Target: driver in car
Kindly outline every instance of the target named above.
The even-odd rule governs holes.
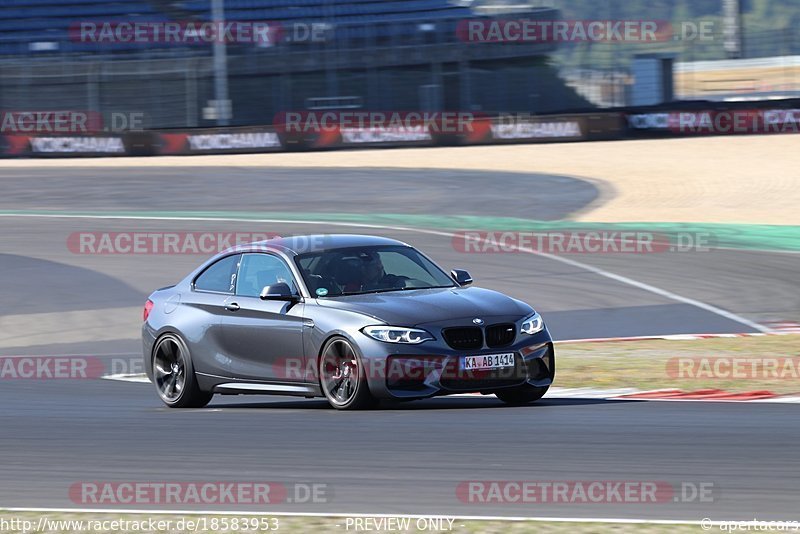
[[[386,274],[384,266],[379,256],[375,254],[368,253],[362,256],[363,268],[363,273],[362,291],[367,291],[384,289],[401,288],[405,285],[402,278],[394,275]]]

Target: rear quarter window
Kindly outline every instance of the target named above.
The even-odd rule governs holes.
[[[195,290],[216,292],[223,293],[233,293],[236,285],[236,279],[239,265],[240,255],[234,255],[223,258],[211,265],[196,278],[194,284]]]

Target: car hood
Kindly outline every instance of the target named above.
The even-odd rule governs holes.
[[[530,306],[496,291],[473,287],[464,288],[423,289],[347,296],[317,300],[320,306],[346,310],[370,316],[395,326],[413,326],[434,323],[450,322],[455,319],[465,319],[497,317],[520,316],[531,314],[533,310]]]

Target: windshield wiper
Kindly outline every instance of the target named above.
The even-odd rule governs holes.
[[[448,288],[452,288],[456,286],[427,286],[425,287],[408,287],[400,288],[397,290],[404,291],[416,290],[427,289],[433,289]]]

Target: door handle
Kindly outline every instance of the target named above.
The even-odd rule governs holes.
[[[229,303],[224,306],[226,310],[234,312],[240,310],[240,306],[236,303]]]

